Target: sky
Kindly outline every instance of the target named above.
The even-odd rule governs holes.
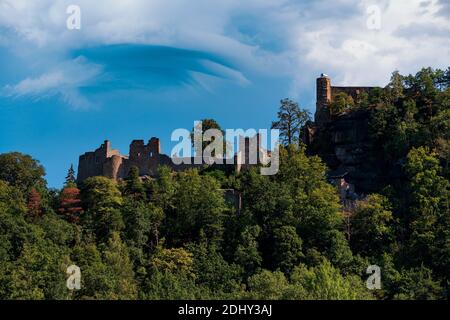
[[[315,79],[322,73],[328,74],[336,85],[385,86],[396,69],[403,74],[415,73],[423,67],[447,69],[450,65],[450,0],[245,0],[131,0],[127,1],[111,0],[0,0],[0,153],[16,151],[28,154],[39,160],[46,170],[49,187],[61,187],[70,164],[77,168],[79,155],[97,148],[106,138],[123,153],[127,155],[130,142],[135,139],[147,140],[154,136],[160,137],[163,151],[169,155],[176,142],[170,141],[171,133],[178,128],[192,129],[195,120],[214,118],[226,129],[269,129],[282,98],[291,98],[313,114],[315,107]],[[79,7],[80,28],[68,28],[73,17],[72,4]]]

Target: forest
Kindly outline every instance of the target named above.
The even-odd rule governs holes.
[[[331,107],[333,114],[365,109],[370,116],[368,122],[371,150],[367,156],[367,162],[378,176],[382,175],[375,191],[356,203],[354,210],[345,218],[336,187],[326,179],[329,169],[323,160],[301,142],[302,128],[309,118],[309,114],[291,99],[282,100],[279,113],[272,126],[281,130],[280,167],[276,176],[262,176],[256,168],[237,173],[206,168],[175,173],[161,166],[155,179],[141,180],[137,168],[132,168],[127,179],[117,182],[104,177],[92,177],[77,184],[74,170],[70,167],[63,189],[49,189],[45,180],[45,170],[38,160],[18,152],[0,154],[0,299],[104,299],[109,300],[210,299],[361,300],[425,300],[448,299],[450,267],[450,68],[444,71],[425,68],[414,75],[403,75],[393,72],[390,84],[356,100],[341,95]],[[381,289],[371,291],[366,287],[367,269],[372,264],[381,268]],[[81,269],[81,289],[69,290],[66,285],[67,267],[74,264]],[[225,189],[234,189],[242,195],[242,208],[239,212],[224,196]],[[220,127],[215,121],[209,119],[210,125]]]

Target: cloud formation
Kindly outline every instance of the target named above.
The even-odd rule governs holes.
[[[326,14],[315,16],[313,12],[320,12],[324,1],[312,2],[307,9],[313,15],[308,17],[311,23],[298,24],[297,52],[303,53],[298,61],[303,68],[323,71],[332,75],[336,81],[344,85],[384,85],[389,78],[390,73],[397,69],[404,73],[414,72],[424,66],[444,67],[448,66],[449,62],[450,41],[444,30],[448,30],[450,23],[448,19],[437,15],[440,7],[438,1],[405,0],[383,1],[350,1],[340,0],[334,6],[341,7],[351,6],[349,10],[343,13],[332,9]],[[367,21],[373,14],[367,9],[375,4],[379,9],[380,28],[371,29],[367,27]]]
[[[219,79],[243,86],[251,84],[251,75],[282,76],[291,78],[291,95],[295,97],[306,86],[310,87],[313,79],[321,72],[329,73],[335,82],[344,85],[385,85],[391,72],[397,69],[404,73],[414,72],[424,66],[447,68],[449,63],[450,43],[448,35],[450,19],[448,2],[435,0],[337,0],[333,1],[257,0],[198,1],[178,0],[125,1],[113,0],[94,1],[82,0],[76,1],[81,8],[82,20],[81,30],[71,31],[66,29],[66,9],[73,1],[51,1],[1,0],[0,5],[0,45],[16,52],[33,51],[33,55],[25,53],[25,59],[30,75],[18,82],[10,83],[1,91],[11,96],[26,96],[39,97],[58,94],[71,104],[86,103],[81,93],[85,87],[108,90],[198,85],[206,88],[210,79]],[[380,29],[371,29],[366,26],[371,14],[367,9],[374,4],[380,10]]]

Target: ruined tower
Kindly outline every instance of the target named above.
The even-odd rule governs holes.
[[[130,146],[129,157],[129,161],[127,162],[127,166],[125,170],[126,175],[132,166],[138,167],[141,175],[151,175],[156,174],[157,167],[159,162],[160,151],[161,151],[160,145],[160,141],[157,137],[152,137],[148,142],[147,146],[143,140],[133,140]]]
[[[323,74],[316,80],[316,103],[315,122],[318,127],[322,127],[325,124],[329,122],[330,118],[329,104],[331,103],[332,96],[331,79],[327,75]]]

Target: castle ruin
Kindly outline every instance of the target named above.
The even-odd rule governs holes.
[[[134,166],[138,168],[141,177],[155,177],[159,166],[166,166],[175,172],[183,171],[194,168],[200,169],[206,166],[213,166],[227,170],[233,169],[239,172],[259,163],[261,159],[260,154],[264,150],[264,154],[268,153],[261,146],[261,136],[258,134],[252,137],[239,137],[239,149],[243,152],[238,152],[233,158],[232,164],[228,164],[227,158],[222,160],[223,164],[216,164],[217,158],[210,158],[196,157],[177,159],[177,164],[167,155],[161,153],[160,139],[153,137],[145,144],[144,140],[134,140],[130,145],[128,156],[121,154],[117,149],[112,149],[110,141],[106,140],[96,151],[87,152],[79,157],[77,181],[81,182],[90,177],[101,176],[116,180],[124,179],[128,176],[130,169]],[[250,155],[255,154],[254,160]]]
[[[316,101],[315,124],[319,127],[323,127],[327,124],[332,120],[330,106],[336,96],[340,93],[344,93],[352,97],[354,101],[357,101],[360,96],[363,92],[369,92],[375,87],[363,87],[359,86],[355,87],[351,86],[332,86],[330,77],[324,74],[323,74],[318,78],[316,80]]]
[[[356,109],[336,114],[331,113],[330,107],[335,97],[340,93],[344,93],[349,96],[355,101],[359,101],[362,93],[370,93],[375,87],[352,86],[348,87],[338,86],[332,86],[330,77],[323,73],[316,81],[316,110],[314,118],[314,122],[309,122],[303,129],[302,140],[309,148],[310,152],[320,155],[325,162],[332,170],[329,176],[330,180],[337,181],[341,184],[344,179],[345,183],[350,182],[350,188],[358,187],[360,191],[366,191],[371,189],[372,180],[364,168],[365,158],[369,149],[368,140],[368,124],[369,114],[367,110]]]

